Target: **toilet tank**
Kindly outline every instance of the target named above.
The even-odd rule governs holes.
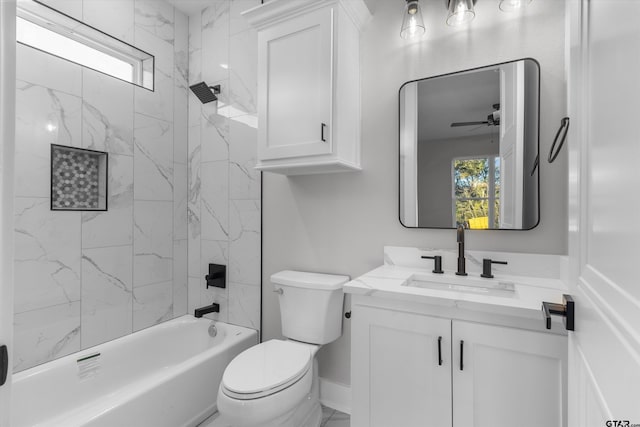
[[[344,295],[342,289],[343,285],[349,280],[349,276],[292,271],[286,270],[272,275],[270,280],[274,285],[275,291],[279,293],[282,328],[283,335],[293,340],[316,344],[324,344],[334,341],[342,335],[342,315]]]

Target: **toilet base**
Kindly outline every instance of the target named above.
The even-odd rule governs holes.
[[[310,391],[294,409],[278,417],[267,422],[261,422],[258,424],[231,424],[231,427],[319,427],[322,419],[322,411],[319,398],[319,390],[317,360],[314,359],[313,368],[313,377]],[[224,412],[220,411],[222,421],[226,419]]]

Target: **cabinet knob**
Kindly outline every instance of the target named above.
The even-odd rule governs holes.
[[[326,142],[325,135],[324,136],[325,127],[327,127],[328,126],[324,123],[321,123],[321,141]]]
[[[0,348],[0,386],[4,385],[6,381],[9,370],[8,355],[8,350],[6,345],[2,345]]]

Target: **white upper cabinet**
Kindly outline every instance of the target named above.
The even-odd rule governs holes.
[[[267,171],[290,175],[360,170],[360,93],[359,40],[360,28],[370,15],[362,0],[273,0],[243,14],[258,31],[258,160],[256,168]]]

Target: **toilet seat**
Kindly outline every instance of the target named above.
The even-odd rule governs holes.
[[[314,353],[308,345],[289,341],[270,340],[250,348],[238,355],[227,367],[223,375],[221,386],[223,393],[232,398],[243,400],[256,399],[274,394],[296,383],[307,374],[312,366]]]

